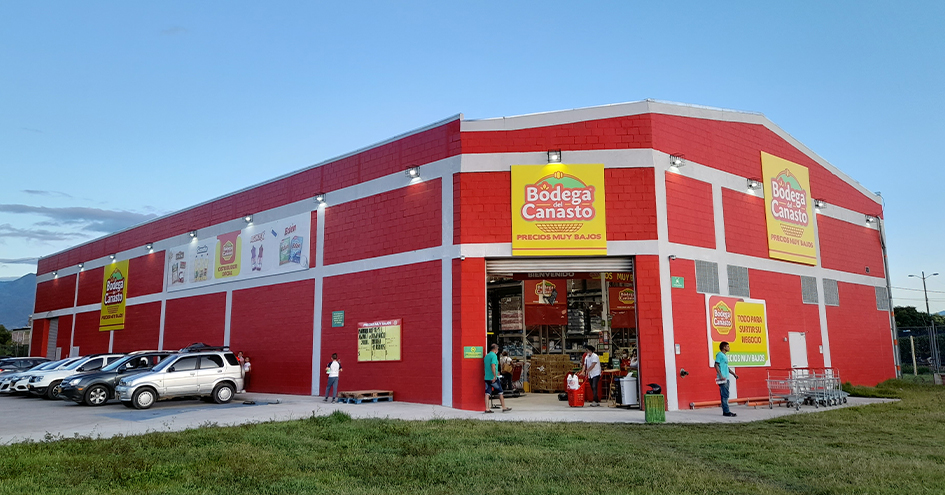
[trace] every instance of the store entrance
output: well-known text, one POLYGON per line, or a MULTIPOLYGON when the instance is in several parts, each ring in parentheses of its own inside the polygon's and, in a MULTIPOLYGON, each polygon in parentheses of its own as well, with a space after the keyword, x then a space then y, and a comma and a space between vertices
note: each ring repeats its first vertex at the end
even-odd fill
POLYGON ((500 369, 504 368, 503 383, 507 397, 527 397, 552 407, 566 407, 566 403, 549 402, 549 395, 556 399, 558 394, 566 391, 566 378, 569 373, 580 369, 586 346, 593 347, 600 360, 602 373, 597 392, 602 404, 625 407, 639 407, 639 385, 636 377, 639 363, 634 275, 632 269, 624 272, 529 272, 489 273, 487 283, 487 343, 500 345, 500 369))

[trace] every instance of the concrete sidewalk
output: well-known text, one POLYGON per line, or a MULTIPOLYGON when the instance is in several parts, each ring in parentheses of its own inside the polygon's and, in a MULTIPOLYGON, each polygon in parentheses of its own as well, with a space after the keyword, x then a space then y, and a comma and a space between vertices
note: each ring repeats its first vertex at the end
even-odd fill
MULTIPOLYGON (((643 410, 602 407, 570 408, 553 394, 531 394, 525 397, 507 399, 507 405, 513 409, 505 414, 496 409, 494 414, 458 410, 441 406, 396 402, 349 404, 328 404, 319 397, 250 393, 239 395, 233 403, 222 405, 205 403, 197 400, 164 401, 147 410, 128 409, 114 401, 97 408, 80 406, 70 402, 18 397, 0 397, 0 444, 16 443, 21 441, 80 437, 105 438, 117 435, 136 435, 154 432, 179 431, 211 425, 223 426, 272 421, 283 421, 307 418, 313 415, 326 415, 337 410, 343 411, 355 418, 384 418, 408 420, 466 419, 490 421, 645 423, 643 410), (253 405, 243 403, 253 401, 253 405)), ((686 410, 666 412, 667 423, 734 423, 764 420, 798 413, 793 408, 733 406, 732 411, 738 414, 736 418, 723 417, 719 409, 686 410)), ((799 413, 811 413, 840 408, 888 402, 894 400, 850 398, 847 405, 826 408, 802 407, 799 413)))

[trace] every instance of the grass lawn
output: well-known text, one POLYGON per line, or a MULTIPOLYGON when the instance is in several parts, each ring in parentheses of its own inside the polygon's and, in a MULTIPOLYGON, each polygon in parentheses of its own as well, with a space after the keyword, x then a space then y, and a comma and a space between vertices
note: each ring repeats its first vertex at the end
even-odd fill
POLYGON ((353 420, 343 413, 297 421, 222 428, 210 426, 197 430, 101 440, 75 439, 0 447, 0 494, 61 493, 194 493, 235 494, 280 493, 383 494, 434 493, 570 494, 575 493, 724 493, 764 494, 886 493, 905 494, 945 493, 945 388, 893 380, 875 389, 857 388, 863 395, 896 396, 902 402, 797 415, 759 423, 702 425, 634 425, 515 423, 456 420, 409 422, 394 420, 353 420))

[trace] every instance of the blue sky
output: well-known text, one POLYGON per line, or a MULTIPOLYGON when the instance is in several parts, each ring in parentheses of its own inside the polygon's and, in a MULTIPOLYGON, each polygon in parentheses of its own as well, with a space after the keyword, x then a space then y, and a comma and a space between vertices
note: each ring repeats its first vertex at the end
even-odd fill
POLYGON ((0 11, 0 277, 14 277, 36 270, 25 260, 49 254, 149 218, 177 210, 390 137, 460 112, 468 118, 487 118, 640 100, 647 98, 759 112, 871 190, 883 192, 892 281, 896 305, 923 305, 920 281, 906 275, 942 271, 928 283, 932 311, 945 310, 945 265, 941 186, 945 177, 937 147, 945 137, 945 3, 939 2, 273 2, 1 2, 0 11))

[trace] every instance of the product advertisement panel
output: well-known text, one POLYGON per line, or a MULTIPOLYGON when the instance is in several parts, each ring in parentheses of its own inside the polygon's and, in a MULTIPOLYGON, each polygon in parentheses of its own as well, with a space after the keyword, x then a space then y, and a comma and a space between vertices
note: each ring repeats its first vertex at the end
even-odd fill
POLYGON ((545 165, 512 165, 511 170, 512 240, 512 255, 517 256, 574 256, 607 255, 604 177, 604 164, 565 164, 555 163, 545 165))
POLYGON ((709 366, 713 367, 722 342, 729 342, 731 351, 727 354, 730 366, 747 367, 763 367, 770 366, 770 358, 765 301, 744 298, 713 295, 706 298, 708 320, 709 366))
POLYGON ((541 325, 567 325, 567 279, 544 279, 540 280, 524 280, 524 296, 525 322, 526 326, 541 325))
POLYGON ((358 362, 385 361, 401 361, 401 319, 370 322, 358 322, 358 362))
POLYGON ((761 156, 766 207, 766 219, 769 253, 769 257, 789 261, 811 265, 817 265, 814 228, 812 220, 812 199, 810 195, 809 172, 806 167, 772 155, 762 152, 761 156))
POLYGON ((100 315, 100 331, 124 330, 125 318, 129 260, 111 263, 105 266, 105 275, 103 283, 102 300, 100 315))
POLYGON ((168 250, 167 261, 168 291, 175 291, 223 282, 246 279, 307 269, 309 265, 310 227, 311 221, 309 212, 275 221, 248 225, 242 229, 207 238, 198 237, 189 243, 168 250))

